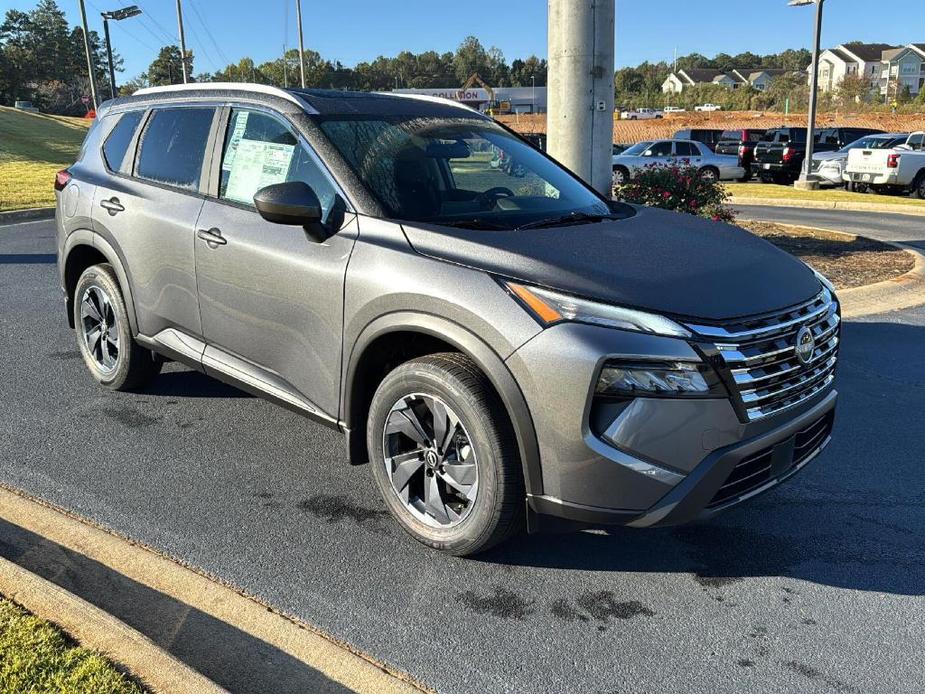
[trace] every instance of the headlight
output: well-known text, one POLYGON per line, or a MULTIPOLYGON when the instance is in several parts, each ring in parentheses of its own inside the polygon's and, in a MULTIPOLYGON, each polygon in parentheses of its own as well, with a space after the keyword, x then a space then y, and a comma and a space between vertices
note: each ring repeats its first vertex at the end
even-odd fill
POLYGON ((504 286, 546 327, 559 322, 574 322, 585 323, 666 336, 688 338, 692 335, 686 328, 663 316, 582 299, 543 288, 531 287, 507 281, 504 286))
POLYGON ((825 277, 813 268, 813 273, 820 282, 832 295, 833 299, 835 298, 835 288, 833 284, 825 277))
POLYGON ((608 362, 602 370, 595 389, 595 395, 612 396, 726 396, 725 391, 714 371, 704 364, 685 362, 670 362, 634 363, 608 362))

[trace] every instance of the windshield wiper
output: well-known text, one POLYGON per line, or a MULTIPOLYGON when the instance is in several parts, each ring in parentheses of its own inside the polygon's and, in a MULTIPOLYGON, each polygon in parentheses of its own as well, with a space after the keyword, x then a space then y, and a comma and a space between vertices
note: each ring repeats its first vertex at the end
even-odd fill
POLYGON ((499 224, 485 220, 474 218, 473 219, 450 221, 438 221, 430 223, 442 226, 458 228, 464 228, 478 230, 511 230, 510 226, 499 224))
POLYGON ((598 222, 610 219, 619 219, 615 215, 594 214, 579 212, 573 212, 566 215, 542 219, 524 224, 516 228, 517 231, 534 228, 539 228, 572 224, 576 224, 598 222))

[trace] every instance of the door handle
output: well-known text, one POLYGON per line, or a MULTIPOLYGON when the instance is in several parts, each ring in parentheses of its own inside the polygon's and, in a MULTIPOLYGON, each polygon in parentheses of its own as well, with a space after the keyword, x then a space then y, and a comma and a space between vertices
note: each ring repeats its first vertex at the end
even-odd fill
POLYGON ((125 209, 117 197, 113 197, 108 200, 103 200, 99 203, 102 208, 107 210, 110 216, 114 216, 125 209))
POLYGON ((221 245, 225 245, 227 241, 221 234, 220 230, 217 228, 212 228, 208 230, 202 229, 197 230, 197 237, 207 242, 210 248, 216 248, 221 245))

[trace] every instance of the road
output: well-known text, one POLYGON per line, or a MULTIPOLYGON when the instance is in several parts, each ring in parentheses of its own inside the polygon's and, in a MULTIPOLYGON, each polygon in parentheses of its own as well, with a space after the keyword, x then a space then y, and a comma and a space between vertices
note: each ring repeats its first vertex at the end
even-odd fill
MULTIPOLYGON (((289 412, 172 364, 150 390, 140 395, 100 390, 84 371, 56 289, 52 223, 40 222, 0 228, 0 349, 6 374, 0 386, 0 481, 61 506, 210 573, 413 675, 442 692, 739 692, 919 692, 925 689, 925 464, 925 371, 925 309, 846 323, 838 385, 842 399, 832 446, 806 470, 788 484, 709 523, 675 529, 599 531, 523 538, 472 561, 445 557, 413 544, 388 519, 367 470, 346 465, 341 436, 289 412)), ((828 227, 828 212, 799 220, 828 227)))

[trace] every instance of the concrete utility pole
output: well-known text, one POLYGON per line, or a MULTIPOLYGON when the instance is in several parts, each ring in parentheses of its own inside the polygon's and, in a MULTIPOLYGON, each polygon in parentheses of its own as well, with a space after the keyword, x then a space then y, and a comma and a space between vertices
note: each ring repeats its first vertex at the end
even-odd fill
POLYGON ((809 108, 806 143, 806 154, 799 180, 795 183, 795 187, 803 189, 818 189, 818 181, 810 175, 814 150, 814 137, 817 109, 817 99, 818 77, 821 43, 822 20, 824 0, 790 0, 789 6, 800 6, 815 3, 816 7, 814 42, 810 83, 809 108))
POLYGON ((187 58, 183 20, 181 2, 181 0, 176 0, 176 4, 178 23, 180 46, 182 75, 184 84, 188 83, 188 72, 186 62, 187 58))
POLYGON ((612 151, 614 108, 614 58, 615 0, 548 0, 548 57, 549 61, 547 131, 549 154, 600 192, 609 196, 612 186, 612 151))
POLYGON ((89 37, 89 33, 84 0, 79 0, 79 4, 81 15, 84 41, 92 103, 94 111, 98 108, 98 104, 95 79, 93 65, 90 48, 89 37))
POLYGON ((304 58, 303 31, 302 23, 301 0, 296 0, 299 46, 300 83, 303 90, 306 86, 304 58))

